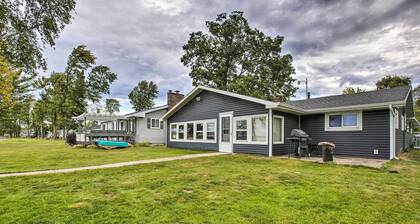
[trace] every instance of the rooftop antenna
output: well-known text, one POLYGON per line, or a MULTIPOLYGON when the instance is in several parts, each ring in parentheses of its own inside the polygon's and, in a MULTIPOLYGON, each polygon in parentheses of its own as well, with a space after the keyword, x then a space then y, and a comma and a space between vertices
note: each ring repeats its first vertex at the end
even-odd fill
POLYGON ((305 95, 308 100, 310 97, 310 93, 308 91, 308 78, 305 78, 305 80, 298 80, 298 85, 302 85, 300 84, 304 82, 305 86, 305 95))

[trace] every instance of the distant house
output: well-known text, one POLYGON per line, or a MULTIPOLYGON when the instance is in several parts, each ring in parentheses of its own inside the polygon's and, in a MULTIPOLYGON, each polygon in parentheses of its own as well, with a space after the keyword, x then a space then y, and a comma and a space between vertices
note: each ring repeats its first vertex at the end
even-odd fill
POLYGON ((83 121, 86 117, 87 120, 94 120, 99 122, 99 126, 91 129, 84 132, 83 130, 79 131, 78 141, 92 141, 100 139, 104 139, 122 141, 128 141, 136 143, 148 142, 154 144, 165 144, 165 129, 166 123, 160 119, 168 110, 180 101, 184 96, 177 91, 168 91, 167 100, 168 104, 152 108, 123 115, 90 114, 83 114, 74 118, 79 121, 83 121))
POLYGON ((293 129, 301 129, 311 136, 313 142, 329 141, 336 144, 336 155, 372 158, 379 159, 393 159, 403 150, 409 148, 413 140, 413 128, 418 127, 419 123, 414 116, 412 91, 410 87, 402 87, 365 92, 352 95, 340 95, 286 102, 274 102, 207 87, 200 86, 193 90, 162 117, 167 126, 166 139, 167 146, 174 147, 226 152, 259 154, 267 156, 289 154, 290 142, 286 138, 293 129))

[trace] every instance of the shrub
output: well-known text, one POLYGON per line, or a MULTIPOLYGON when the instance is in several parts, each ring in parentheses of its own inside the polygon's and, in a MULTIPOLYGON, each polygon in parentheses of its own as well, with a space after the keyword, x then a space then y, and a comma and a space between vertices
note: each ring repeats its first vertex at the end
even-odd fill
POLYGON ((67 133, 66 142, 67 144, 72 146, 77 144, 76 137, 76 133, 72 132, 68 134, 67 133))

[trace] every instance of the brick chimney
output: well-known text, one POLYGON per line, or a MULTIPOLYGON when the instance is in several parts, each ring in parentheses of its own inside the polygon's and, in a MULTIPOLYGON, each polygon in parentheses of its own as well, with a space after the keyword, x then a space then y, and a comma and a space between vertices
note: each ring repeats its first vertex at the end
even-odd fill
POLYGON ((183 96, 185 95, 181 94, 179 90, 171 91, 173 90, 168 90, 167 97, 168 110, 172 109, 172 108, 185 97, 183 96))
POLYGON ((273 99, 274 102, 284 102, 284 100, 283 96, 279 95, 277 97, 276 95, 273 99))

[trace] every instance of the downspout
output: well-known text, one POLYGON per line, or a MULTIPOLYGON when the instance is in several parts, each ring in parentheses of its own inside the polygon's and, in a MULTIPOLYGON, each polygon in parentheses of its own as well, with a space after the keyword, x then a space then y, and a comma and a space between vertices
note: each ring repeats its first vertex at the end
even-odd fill
POLYGON ((273 124, 273 115, 271 107, 269 110, 269 131, 268 138, 269 142, 268 140, 269 148, 269 157, 272 157, 273 138, 272 134, 273 124))
POLYGON ((390 159, 397 158, 395 155, 395 140, 396 142, 395 135, 394 118, 396 114, 395 113, 391 104, 389 105, 390 117, 389 121, 390 129, 390 159))

